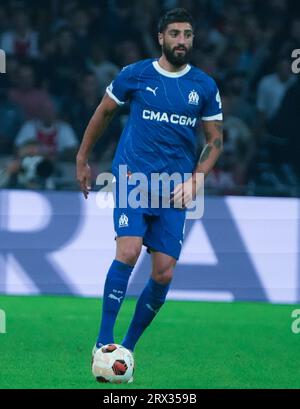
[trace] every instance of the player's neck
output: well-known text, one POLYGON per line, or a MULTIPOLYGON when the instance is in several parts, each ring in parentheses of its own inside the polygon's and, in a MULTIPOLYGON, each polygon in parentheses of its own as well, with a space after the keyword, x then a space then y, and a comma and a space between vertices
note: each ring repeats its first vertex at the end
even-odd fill
POLYGON ((164 55, 163 55, 159 58, 158 62, 159 66, 165 70, 171 72, 179 72, 185 69, 187 65, 188 64, 183 64, 183 65, 178 67, 173 65, 168 61, 164 55))

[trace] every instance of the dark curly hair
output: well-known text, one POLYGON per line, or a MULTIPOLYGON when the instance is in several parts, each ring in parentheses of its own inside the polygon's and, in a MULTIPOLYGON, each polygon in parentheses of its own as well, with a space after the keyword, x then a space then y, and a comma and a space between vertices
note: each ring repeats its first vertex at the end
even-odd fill
POLYGON ((166 13, 160 20, 158 24, 158 32, 162 33, 163 32, 164 32, 168 25, 174 23, 181 22, 185 22, 190 23, 193 29, 194 29, 194 21, 192 17, 186 9, 182 8, 176 8, 166 12, 166 13))

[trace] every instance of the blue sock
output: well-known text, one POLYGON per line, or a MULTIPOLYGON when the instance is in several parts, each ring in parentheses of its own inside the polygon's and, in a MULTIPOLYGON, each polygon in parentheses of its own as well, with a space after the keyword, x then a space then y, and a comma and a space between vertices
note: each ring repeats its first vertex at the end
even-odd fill
POLYGON ((136 307, 134 315, 126 335, 123 340, 122 343, 123 346, 133 351, 136 344, 142 334, 152 321, 160 308, 164 304, 169 287, 169 285, 163 285, 158 283, 151 278, 150 278, 147 284, 139 298, 136 307))
POLYGON ((106 279, 104 288, 102 312, 102 319, 96 346, 97 345, 102 344, 114 343, 113 331, 116 319, 126 293, 127 286, 133 267, 117 260, 114 260, 108 272, 106 279))

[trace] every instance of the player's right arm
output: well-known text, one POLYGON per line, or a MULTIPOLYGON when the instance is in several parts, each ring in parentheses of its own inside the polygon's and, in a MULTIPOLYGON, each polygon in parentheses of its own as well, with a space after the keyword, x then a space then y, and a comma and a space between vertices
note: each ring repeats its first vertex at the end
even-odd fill
POLYGON ((86 199, 91 188, 91 172, 88 163, 88 159, 93 147, 97 140, 103 133, 113 117, 119 105, 106 93, 105 93, 104 97, 91 118, 84 134, 76 159, 76 163, 77 181, 86 199))

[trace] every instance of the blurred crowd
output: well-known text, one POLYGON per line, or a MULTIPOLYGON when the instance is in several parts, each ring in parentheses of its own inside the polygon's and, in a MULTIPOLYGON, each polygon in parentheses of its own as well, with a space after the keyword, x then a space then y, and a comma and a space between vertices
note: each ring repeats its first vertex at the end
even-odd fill
MULTIPOLYGON (((0 74, 0 188, 76 189, 75 170, 75 156, 86 126, 109 84, 122 67, 144 58, 155 58, 161 56, 157 38, 157 23, 163 12, 174 7, 184 7, 192 13, 197 26, 192 63, 215 78, 220 89, 224 115, 224 150, 216 166, 207 179, 206 191, 217 194, 264 195, 299 196, 300 163, 298 156, 300 145, 296 123, 300 110, 300 75, 292 74, 292 50, 300 48, 300 5, 298 1, 278 0, 65 0, 27 1, 7 0, 0 3, 0 48, 6 52, 6 74, 0 74)), ((91 161, 94 182, 98 172, 109 170, 120 135, 128 116, 128 106, 124 105, 118 112, 105 133, 96 144, 91 161)), ((204 142, 199 129, 199 152, 204 142)))

